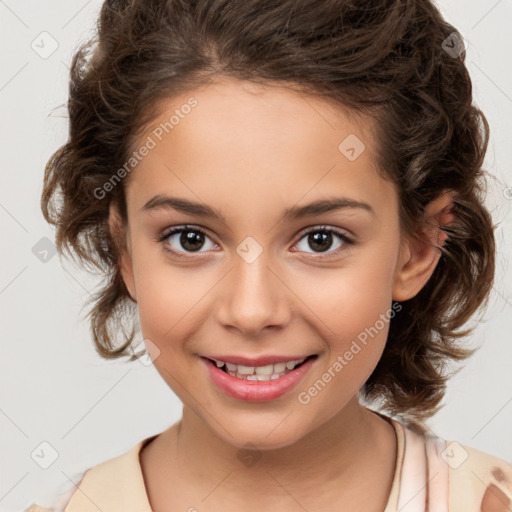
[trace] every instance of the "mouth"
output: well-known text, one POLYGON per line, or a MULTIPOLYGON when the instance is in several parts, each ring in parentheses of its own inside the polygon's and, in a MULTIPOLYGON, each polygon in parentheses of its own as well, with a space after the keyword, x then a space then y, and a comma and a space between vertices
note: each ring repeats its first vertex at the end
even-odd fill
POLYGON ((250 381, 267 381, 276 380, 281 378, 300 367, 312 359, 317 358, 316 354, 296 359, 291 359, 257 366, 253 366, 238 364, 228 361, 205 357, 207 361, 223 372, 235 378, 250 381))
POLYGON ((225 395, 233 399, 254 402, 263 402, 277 399, 289 394, 308 375, 315 363, 318 354, 307 356, 264 356, 257 358, 248 358, 239 356, 211 355, 200 356, 211 382, 225 395))

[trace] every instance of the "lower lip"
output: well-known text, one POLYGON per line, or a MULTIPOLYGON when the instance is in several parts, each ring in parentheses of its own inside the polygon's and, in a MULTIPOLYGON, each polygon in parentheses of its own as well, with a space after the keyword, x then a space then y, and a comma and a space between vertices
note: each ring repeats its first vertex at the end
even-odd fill
POLYGON ((279 398, 295 387, 304 377, 313 364, 316 358, 311 358, 298 367, 278 379, 266 381, 252 381, 236 378, 221 370, 216 365, 206 358, 202 358, 212 380, 224 393, 233 398, 241 400, 258 402, 263 401, 267 401, 279 398))

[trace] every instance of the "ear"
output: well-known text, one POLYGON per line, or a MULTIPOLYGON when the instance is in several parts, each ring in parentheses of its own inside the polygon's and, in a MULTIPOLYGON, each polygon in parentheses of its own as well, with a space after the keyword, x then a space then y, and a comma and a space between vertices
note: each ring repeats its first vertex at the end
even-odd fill
POLYGON ((126 287, 133 301, 137 302, 134 276, 131 252, 131 243, 129 231, 124 224, 117 208, 112 202, 109 208, 109 217, 108 221, 109 225, 109 229, 112 237, 116 242, 119 252, 119 259, 118 264, 126 287))
POLYGON ((402 241, 399 258, 395 272, 392 299, 398 301, 403 301, 413 298, 425 285, 433 273, 441 255, 440 247, 443 246, 448 236, 442 229, 453 223, 456 218, 452 211, 454 198, 456 194, 453 190, 446 190, 439 197, 427 205, 424 212, 420 231, 402 241))

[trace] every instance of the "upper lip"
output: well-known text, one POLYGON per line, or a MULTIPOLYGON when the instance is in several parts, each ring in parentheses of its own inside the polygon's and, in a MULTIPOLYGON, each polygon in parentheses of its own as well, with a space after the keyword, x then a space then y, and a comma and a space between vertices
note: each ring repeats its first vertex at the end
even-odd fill
POLYGON ((313 356, 313 354, 308 354, 306 355, 288 356, 272 355, 262 356, 255 358, 246 357, 235 355, 210 355, 202 356, 208 359, 228 363, 250 367, 263 366, 279 363, 300 360, 313 356))

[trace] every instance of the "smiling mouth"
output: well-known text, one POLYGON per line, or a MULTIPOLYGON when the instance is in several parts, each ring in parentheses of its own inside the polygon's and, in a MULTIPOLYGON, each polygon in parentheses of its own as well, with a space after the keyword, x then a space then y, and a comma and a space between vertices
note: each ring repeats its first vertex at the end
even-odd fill
POLYGON ((299 367, 309 360, 317 357, 315 354, 305 358, 283 362, 276 363, 263 366, 248 366, 240 365, 208 358, 210 362, 222 371, 233 377, 244 380, 261 381, 265 381, 276 380, 299 367))

